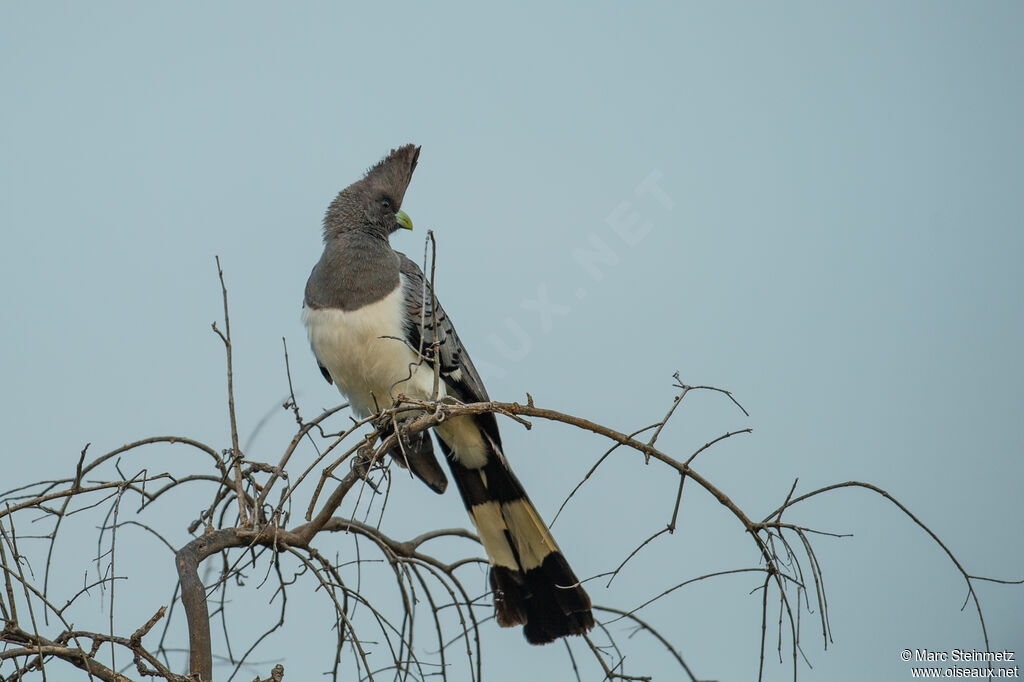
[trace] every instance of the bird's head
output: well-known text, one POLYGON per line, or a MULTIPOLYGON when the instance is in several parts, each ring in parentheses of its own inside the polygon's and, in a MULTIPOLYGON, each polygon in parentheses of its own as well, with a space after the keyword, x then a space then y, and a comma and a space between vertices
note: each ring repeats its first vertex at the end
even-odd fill
POLYGON ((401 208, 402 200, 418 161, 420 147, 412 144, 407 144, 391 151, 386 157, 367 171, 364 177, 341 191, 330 205, 324 220, 324 240, 354 230, 360 230, 378 233, 386 237, 398 229, 412 229, 412 221, 401 208))

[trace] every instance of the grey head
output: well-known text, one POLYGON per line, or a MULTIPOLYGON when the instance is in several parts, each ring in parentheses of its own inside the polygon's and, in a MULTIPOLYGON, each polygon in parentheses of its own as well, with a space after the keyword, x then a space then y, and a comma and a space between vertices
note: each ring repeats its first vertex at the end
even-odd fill
POLYGON ((411 229, 411 221, 401 210, 402 200, 417 164, 420 147, 412 144, 407 144, 391 151, 384 159, 367 171, 363 178, 343 189, 330 205, 324 219, 324 242, 351 231, 362 231, 385 237, 400 228, 411 229))

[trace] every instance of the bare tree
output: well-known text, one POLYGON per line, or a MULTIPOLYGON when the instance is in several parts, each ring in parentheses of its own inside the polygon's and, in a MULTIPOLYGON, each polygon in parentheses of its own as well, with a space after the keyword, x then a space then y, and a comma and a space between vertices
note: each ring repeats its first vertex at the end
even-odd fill
MULTIPOLYGON (((962 576, 988 648, 988 635, 975 584, 987 578, 971 574, 936 534, 889 493, 869 483, 847 481, 797 495, 796 480, 776 508, 751 514, 695 467, 718 443, 752 431, 743 427, 717 435, 695 451, 679 454, 658 445, 662 431, 693 391, 715 392, 747 414, 730 392, 710 386, 690 385, 674 374, 676 396, 661 419, 627 434, 573 414, 534 405, 534 401, 461 404, 448 399, 421 401, 399 398, 394 406, 367 420, 345 420, 342 404, 309 419, 298 406, 288 373, 289 397, 283 405, 296 419, 295 434, 273 462, 254 461, 243 452, 236 420, 227 291, 218 260, 224 308, 223 328, 212 325, 225 347, 230 444, 222 450, 183 436, 153 436, 93 457, 83 448, 73 474, 16 488, 3 494, 0 512, 0 616, 3 620, 0 678, 7 680, 67 678, 67 665, 81 670, 81 679, 119 681, 152 678, 171 681, 214 680, 215 662, 223 665, 225 679, 258 669, 257 681, 285 680, 285 667, 254 659, 287 659, 284 652, 268 651, 267 638, 299 615, 288 611, 288 593, 301 589, 313 591, 333 608, 336 642, 331 652, 320 652, 335 679, 481 679, 486 652, 480 637, 483 628, 495 627, 488 594, 478 594, 479 544, 475 534, 463 528, 438 529, 403 541, 390 536, 380 519, 391 488, 390 451, 403 443, 399 434, 416 434, 456 415, 495 413, 528 429, 538 419, 597 434, 610 444, 563 503, 563 507, 611 456, 665 469, 678 483, 662 526, 648 536, 634 539, 635 548, 610 571, 588 579, 613 579, 655 539, 675 531, 684 491, 699 490, 727 510, 753 545, 754 564, 685 579, 643 603, 629 606, 595 605, 600 624, 590 635, 565 642, 566 672, 582 679, 582 655, 591 659, 606 679, 645 680, 642 660, 625 670, 630 641, 620 641, 608 625, 623 620, 661 644, 679 667, 681 679, 700 680, 668 637, 637 614, 643 607, 686 586, 721 575, 741 573, 757 575, 761 604, 761 647, 750 659, 761 677, 773 638, 780 660, 785 653, 797 678, 807 613, 826 648, 832 637, 822 567, 813 548, 815 535, 834 535, 793 519, 802 503, 841 488, 860 487, 896 506, 939 545, 962 576), (173 555, 177 584, 168 584, 166 604, 133 629, 119 625, 117 591, 123 552, 118 539, 127 527, 153 535, 173 555), (102 515, 94 557, 82 557, 80 588, 56 581, 55 547, 74 518, 90 513, 102 515), (259 608, 273 623, 239 647, 236 595, 251 582, 264 597, 259 608), (186 448, 200 458, 189 460, 188 473, 154 472, 141 454, 162 444, 186 448), (301 446, 315 449, 311 463, 299 468, 291 461, 301 446), (148 511, 169 499, 175 512, 151 520, 148 511), (106 624, 88 597, 98 593, 107 613, 106 624), (176 544, 170 539, 187 527, 189 540, 176 544), (80 629, 81 620, 97 623, 93 629, 80 629), (388 591, 379 576, 389 576, 388 591), (220 641, 211 633, 219 625, 220 641)), ((429 360, 432 349, 420 349, 421 358, 429 360)))

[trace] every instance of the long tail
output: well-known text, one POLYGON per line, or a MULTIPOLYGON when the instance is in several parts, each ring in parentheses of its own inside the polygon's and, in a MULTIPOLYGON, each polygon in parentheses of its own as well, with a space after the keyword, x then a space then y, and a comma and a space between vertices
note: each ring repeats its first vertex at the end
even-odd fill
POLYGON ((524 637, 532 644, 544 644, 566 635, 583 634, 594 626, 590 599, 563 555, 547 527, 528 498, 522 486, 493 442, 488 443, 490 451, 483 467, 469 468, 461 464, 444 441, 439 439, 458 489, 477 530, 490 562, 490 581, 494 594, 497 623, 504 627, 524 624, 524 637))

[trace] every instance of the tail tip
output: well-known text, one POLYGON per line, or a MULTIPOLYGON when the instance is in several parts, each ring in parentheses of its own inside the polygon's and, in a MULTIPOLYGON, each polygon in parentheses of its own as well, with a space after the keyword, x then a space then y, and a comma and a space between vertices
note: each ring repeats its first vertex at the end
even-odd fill
POLYGON ((565 636, 586 634, 595 624, 588 595, 560 552, 551 552, 540 565, 525 572, 494 565, 491 569, 491 583, 495 597, 496 618, 501 627, 510 627, 522 624, 524 637, 531 644, 547 644, 565 636))

